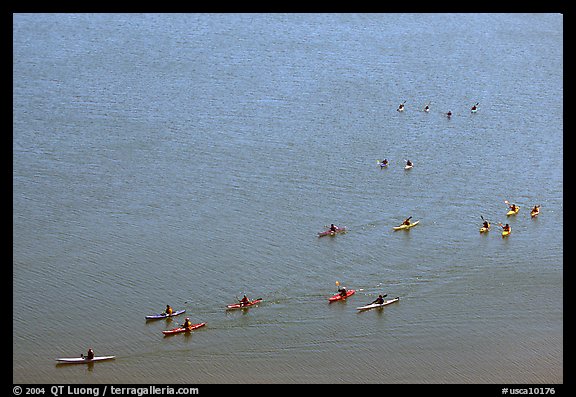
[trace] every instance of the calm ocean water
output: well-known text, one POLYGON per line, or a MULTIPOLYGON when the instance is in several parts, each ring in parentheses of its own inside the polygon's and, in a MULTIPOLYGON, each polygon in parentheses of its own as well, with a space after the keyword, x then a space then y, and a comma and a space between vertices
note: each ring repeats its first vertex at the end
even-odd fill
POLYGON ((563 16, 550 14, 40 14, 14 14, 13 27, 13 383, 563 383, 563 16), (191 320, 208 324, 190 335, 163 336, 161 331, 181 323, 185 317, 146 323, 144 315, 161 312, 166 304, 185 309, 191 320), (100 355, 115 354, 116 360, 88 366, 55 366, 55 359, 83 354, 90 346, 100 355), (225 312, 224 306, 243 294, 264 299, 259 306, 243 312, 225 312), (380 292, 401 300, 383 310, 358 313, 355 308, 375 299, 380 292), (327 298, 336 292, 336 281, 358 292, 346 301, 329 304, 327 298), (332 222, 350 228, 347 234, 317 239, 316 235, 332 222), (421 223, 408 232, 391 230, 409 215, 421 223), (522 206, 518 215, 507 219, 504 199, 522 206), (513 232, 506 240, 501 237, 497 222, 510 222, 513 232), (480 235, 481 216, 493 222, 493 231, 480 235), (541 215, 531 220, 528 207, 541 203, 541 215), (375 160, 388 157, 391 166, 381 170, 375 160), (403 170, 405 158, 414 161, 413 170, 403 170), (395 111, 406 100, 406 112, 395 111), (478 101, 477 114, 468 109, 478 101), (431 112, 420 111, 429 102, 431 112))

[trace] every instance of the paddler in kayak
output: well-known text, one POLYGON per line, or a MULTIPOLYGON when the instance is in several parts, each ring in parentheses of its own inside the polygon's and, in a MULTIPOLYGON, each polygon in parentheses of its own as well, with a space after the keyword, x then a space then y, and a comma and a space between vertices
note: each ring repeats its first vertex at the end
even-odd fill
POLYGON ((503 231, 510 233, 511 233, 511 227, 508 223, 504 225, 500 224, 501 228, 502 226, 503 231))
POLYGON ((80 357, 88 360, 90 360, 94 359, 94 352, 92 348, 89 348, 87 352, 87 354, 85 357, 82 353, 80 357))
POLYGON ((488 221, 485 220, 483 223, 483 228, 487 229, 486 230, 490 229, 490 223, 489 225, 488 221))
POLYGON ((406 101, 403 102, 403 103, 398 106, 397 111, 401 112, 404 111, 404 103, 406 103, 406 101))
POLYGON ((338 286, 338 292, 342 297, 346 298, 347 296, 347 291, 346 287, 340 286, 338 286))
POLYGON ((330 226, 330 230, 331 232, 335 232, 339 229, 338 228, 335 224, 332 223, 330 226))
POLYGON ((247 304, 250 303, 250 302, 246 295, 244 295, 242 299, 238 302, 243 306, 247 304))
POLYGON ((384 302, 384 298, 382 294, 380 294, 375 300, 370 303, 373 304, 383 304, 384 302))
POLYGON ((405 219, 402 223, 401 225, 409 225, 411 224, 410 220, 412 217, 411 215, 410 217, 405 219))
POLYGON ((423 110, 426 112, 429 112, 430 110, 430 108, 428 104, 426 105, 425 106, 423 110))
POLYGON ((510 210, 516 212, 517 210, 517 206, 514 204, 510 204, 509 207, 510 210))
POLYGON ((406 166, 411 167, 413 166, 413 162, 412 164, 411 160, 407 160, 406 165, 406 166))
POLYGON ((388 161, 387 159, 384 159, 380 164, 381 167, 383 167, 387 166, 389 162, 388 161))
POLYGON ((184 325, 183 323, 181 327, 184 328, 190 329, 192 327, 192 323, 191 323, 189 318, 187 317, 185 320, 184 325))
POLYGON ((173 310, 170 305, 167 305, 165 310, 165 314, 169 316, 172 315, 173 311, 173 310))
POLYGON ((451 110, 450 112, 449 110, 446 114, 447 117, 450 118, 451 118, 452 114, 451 110))
POLYGON ((536 205, 532 208, 531 212, 531 216, 533 217, 537 215, 538 215, 539 211, 540 205, 536 205))
POLYGON ((476 104, 472 106, 471 111, 471 112, 475 113, 477 111, 477 107, 479 104, 480 103, 476 103, 476 104))

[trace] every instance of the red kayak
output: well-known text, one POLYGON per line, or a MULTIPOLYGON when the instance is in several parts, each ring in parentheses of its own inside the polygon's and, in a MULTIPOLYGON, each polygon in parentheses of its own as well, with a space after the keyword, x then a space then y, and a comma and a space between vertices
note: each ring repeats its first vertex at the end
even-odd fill
POLYGON ((355 290, 351 289, 346 291, 346 297, 343 296, 339 293, 333 296, 328 299, 331 302, 341 300, 343 300, 347 298, 355 293, 355 290))
POLYGON ((341 228, 338 228, 334 231, 333 231, 329 229, 325 231, 321 232, 318 233, 318 237, 329 236, 327 235, 333 236, 340 233, 345 233, 347 230, 346 226, 341 228))
POLYGON ((262 298, 259 298, 243 304, 241 303, 231 304, 227 305, 227 309, 236 309, 247 308, 256 304, 262 301, 262 298))
POLYGON ((171 335, 184 332, 188 332, 196 329, 206 325, 206 322, 201 322, 203 323, 194 324, 190 327, 186 328, 180 327, 169 330, 161 331, 165 335, 171 335))

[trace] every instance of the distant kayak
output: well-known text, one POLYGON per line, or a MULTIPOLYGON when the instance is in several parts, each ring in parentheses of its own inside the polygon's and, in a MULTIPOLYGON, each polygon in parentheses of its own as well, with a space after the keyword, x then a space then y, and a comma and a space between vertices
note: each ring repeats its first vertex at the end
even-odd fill
POLYGON ((321 232, 318 233, 318 237, 329 236, 333 236, 337 234, 344 233, 348 230, 347 229, 346 227, 341 227, 343 228, 337 228, 336 231, 333 231, 329 229, 325 231, 321 232))
POLYGON ((339 293, 334 295, 328 299, 331 303, 332 302, 340 300, 344 300, 346 299, 355 293, 356 291, 352 289, 346 291, 346 295, 345 297, 343 296, 339 293))
POLYGON ((388 300, 384 300, 384 302, 380 304, 376 303, 373 303, 363 306, 355 308, 359 311, 364 311, 376 308, 381 308, 385 306, 399 301, 399 297, 398 297, 388 300))
POLYGON ((58 358, 55 360, 59 363, 64 364, 85 364, 92 363, 97 361, 101 361, 113 359, 115 358, 114 354, 109 356, 95 356, 94 358, 90 359, 86 357, 64 358, 58 358))
POLYGON ((169 315, 165 313, 155 314, 151 315, 147 315, 146 318, 147 320, 151 320, 162 319, 177 316, 186 312, 185 308, 184 310, 181 310, 175 311, 171 314, 169 315))
POLYGON ((392 228, 395 230, 406 230, 411 228, 412 227, 416 226, 419 222, 419 220, 414 222, 407 225, 403 224, 392 228))
POLYGON ((510 235, 511 231, 502 231, 502 237, 506 237, 510 235))
POLYGON ((248 308, 249 307, 257 304, 261 302, 262 300, 262 298, 257 298, 259 299, 256 299, 244 304, 240 303, 231 304, 227 305, 227 309, 229 310, 238 309, 248 308))
POLYGON ((192 331, 206 325, 206 322, 201 322, 203 323, 194 324, 190 327, 185 328, 183 327, 179 327, 169 330, 161 331, 165 335, 171 335, 179 333, 188 332, 192 331))
POLYGON ((509 210, 506 215, 508 216, 515 215, 519 212, 520 208, 519 206, 516 206, 515 210, 509 210))

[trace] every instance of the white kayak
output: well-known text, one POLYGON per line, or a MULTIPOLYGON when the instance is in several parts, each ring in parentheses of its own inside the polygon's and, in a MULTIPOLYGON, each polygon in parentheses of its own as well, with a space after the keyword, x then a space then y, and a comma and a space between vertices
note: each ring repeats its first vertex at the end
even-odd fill
POLYGON ((409 169, 413 168, 413 165, 405 165, 404 169, 406 170, 410 170, 409 169))
POLYGON ((178 310, 169 315, 164 312, 159 314, 149 315, 148 315, 144 317, 148 320, 151 320, 167 318, 177 316, 186 312, 185 308, 181 310, 178 310))
POLYGON ((101 361, 113 359, 116 357, 113 355, 110 356, 95 356, 94 358, 90 359, 86 357, 64 358, 59 358, 55 360, 59 362, 57 363, 78 364, 83 364, 90 363, 98 361, 101 361))
POLYGON ((377 308, 381 308, 392 303, 398 302, 399 301, 399 297, 398 297, 388 300, 384 300, 384 302, 380 304, 376 303, 369 304, 361 307, 357 307, 356 309, 360 311, 363 311, 372 309, 377 308))

